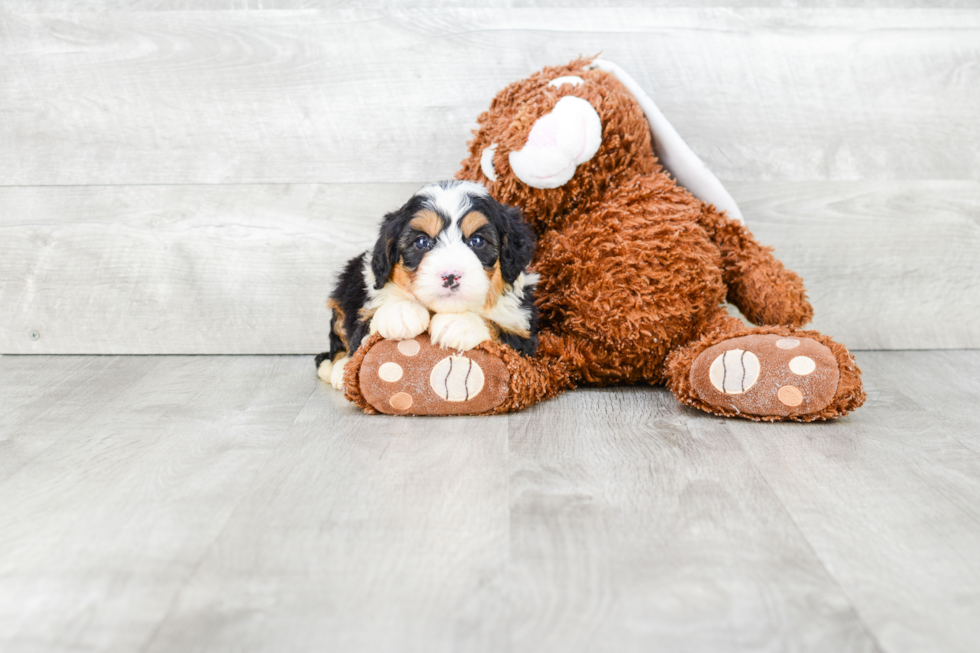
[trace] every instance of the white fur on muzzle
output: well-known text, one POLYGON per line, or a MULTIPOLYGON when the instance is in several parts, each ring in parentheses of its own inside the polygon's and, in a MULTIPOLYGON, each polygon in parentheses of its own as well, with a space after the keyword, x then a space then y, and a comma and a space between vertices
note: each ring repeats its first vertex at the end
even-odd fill
POLYGON ((552 111, 538 119, 532 127, 525 146, 520 150, 509 153, 509 162, 512 170, 519 180, 530 187, 542 189, 559 188, 571 179, 578 165, 588 161, 595 155, 601 145, 602 125, 598 114, 588 101, 572 96, 567 96, 560 99, 552 111))

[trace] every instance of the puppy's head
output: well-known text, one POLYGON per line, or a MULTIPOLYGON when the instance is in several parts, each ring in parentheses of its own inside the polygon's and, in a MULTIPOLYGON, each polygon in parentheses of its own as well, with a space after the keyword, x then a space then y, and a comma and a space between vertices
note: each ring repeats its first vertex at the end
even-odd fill
POLYGON ((535 235, 523 220, 520 210, 495 202, 481 184, 463 181, 446 181, 427 185, 419 191, 399 210, 386 215, 372 257, 372 268, 376 290, 390 281, 434 312, 459 312, 492 307, 506 285, 511 285, 530 263, 534 251, 535 235))

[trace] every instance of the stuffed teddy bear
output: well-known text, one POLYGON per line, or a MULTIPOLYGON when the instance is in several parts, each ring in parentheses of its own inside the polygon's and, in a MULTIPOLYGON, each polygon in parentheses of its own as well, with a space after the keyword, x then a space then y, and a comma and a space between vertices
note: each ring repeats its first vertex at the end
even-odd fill
POLYGON ((520 207, 539 239, 532 267, 541 275, 535 296, 540 318, 539 347, 534 358, 523 357, 504 345, 486 341, 468 352, 450 353, 431 344, 425 334, 408 341, 388 341, 375 334, 365 340, 344 369, 346 397, 366 411, 393 414, 491 414, 521 409, 580 384, 665 384, 682 403, 713 414, 760 420, 814 421, 838 417, 863 404, 860 371, 846 348, 819 332, 800 330, 813 316, 802 281, 753 238, 739 219, 694 196, 663 168, 656 155, 648 117, 635 96, 609 66, 582 57, 564 66, 549 67, 503 89, 482 115, 457 178, 482 183, 497 201, 520 207), (726 299, 756 326, 750 327, 725 312, 726 299))

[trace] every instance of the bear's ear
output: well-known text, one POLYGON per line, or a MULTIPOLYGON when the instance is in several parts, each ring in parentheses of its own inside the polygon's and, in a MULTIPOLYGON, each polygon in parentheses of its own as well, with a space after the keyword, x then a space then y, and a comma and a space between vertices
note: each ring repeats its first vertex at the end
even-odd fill
POLYGON ((405 205, 396 211, 386 214, 380 230, 379 236, 373 248, 371 266, 375 281, 374 286, 379 291, 387 282, 393 268, 399 258, 399 240, 405 227, 414 215, 415 197, 405 205))
POLYGON ((500 219, 498 228, 500 232, 500 252, 499 257, 501 273, 505 283, 512 284, 531 262, 535 251, 536 236, 523 218, 523 214, 518 208, 507 205, 498 204, 500 219))

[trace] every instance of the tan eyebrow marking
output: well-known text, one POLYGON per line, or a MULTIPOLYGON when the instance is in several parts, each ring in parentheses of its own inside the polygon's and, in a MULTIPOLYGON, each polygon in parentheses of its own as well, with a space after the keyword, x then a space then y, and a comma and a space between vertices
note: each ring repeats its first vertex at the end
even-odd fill
POLYGON ((427 209, 418 212, 414 218, 410 221, 409 225, 411 228, 419 230, 434 238, 438 236, 443 227, 443 220, 436 212, 427 209))
POLYGON ((471 211, 463 218, 460 224, 464 238, 469 238, 475 231, 489 223, 486 217, 481 213, 477 211, 471 211))

